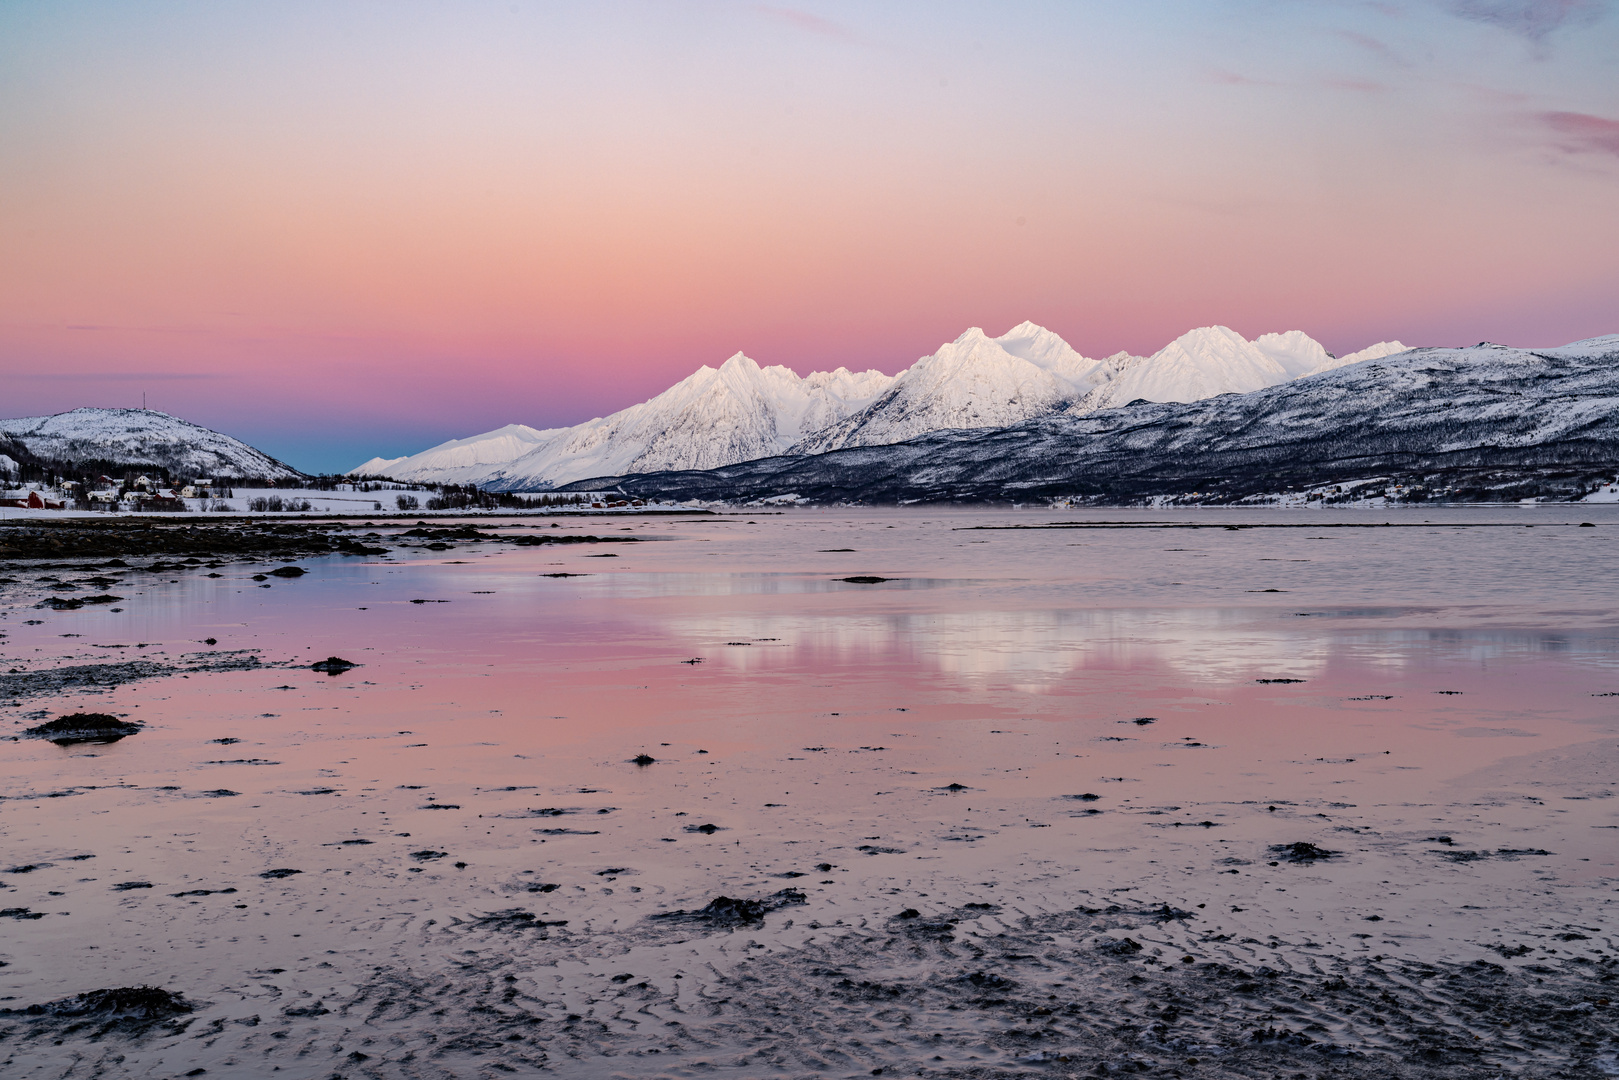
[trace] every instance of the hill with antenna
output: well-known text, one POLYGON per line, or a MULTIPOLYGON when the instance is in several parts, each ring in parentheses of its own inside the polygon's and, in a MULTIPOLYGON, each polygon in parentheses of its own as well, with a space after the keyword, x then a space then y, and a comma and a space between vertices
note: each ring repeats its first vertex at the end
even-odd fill
POLYGON ((294 479, 305 474, 237 439, 156 410, 81 408, 53 415, 0 420, 0 437, 7 441, 0 451, 15 463, 13 467, 0 466, 13 473, 29 468, 60 472, 139 469, 162 470, 175 479, 198 477, 277 480, 294 479))

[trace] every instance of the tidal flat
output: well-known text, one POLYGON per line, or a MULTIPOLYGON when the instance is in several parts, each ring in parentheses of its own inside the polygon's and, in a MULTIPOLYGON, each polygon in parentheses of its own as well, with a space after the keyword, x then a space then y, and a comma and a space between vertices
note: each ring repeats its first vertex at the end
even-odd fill
POLYGON ((339 521, 293 543, 86 539, 80 555, 13 544, 0 566, 0 1070, 6 1077, 868 1077, 1155 1076, 1273 1078, 1619 1076, 1614 898, 1619 897, 1619 507, 1547 506, 1350 511, 805 509, 696 516, 339 521))

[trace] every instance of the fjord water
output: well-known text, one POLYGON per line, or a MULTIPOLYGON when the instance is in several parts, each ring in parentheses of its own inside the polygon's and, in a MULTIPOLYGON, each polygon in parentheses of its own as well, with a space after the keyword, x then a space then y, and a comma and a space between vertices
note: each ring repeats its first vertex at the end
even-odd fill
MULTIPOLYGON (((936 1067, 1028 1068, 984 1022, 942 1012, 903 1020, 794 1018, 791 1047, 698 1006, 758 978, 806 995, 812 978, 783 958, 839 955, 840 970, 948 967, 947 959, 864 957, 857 942, 904 910, 954 913, 960 939, 1028 934, 1029 920, 1124 900, 1188 916, 1131 934, 1152 951, 1290 970, 1331 957, 1453 964, 1611 951, 1619 685, 1617 513, 1603 506, 1347 511, 817 510, 563 522, 564 530, 636 538, 635 543, 397 549, 393 559, 302 559, 306 577, 260 585, 245 566, 206 576, 131 576, 121 611, 36 612, 28 581, 10 587, 0 655, 13 669, 256 650, 271 667, 173 676, 8 704, 8 728, 79 710, 125 714, 147 728, 111 746, 8 742, 0 826, 7 854, 3 905, 47 917, 0 921, 0 996, 16 1007, 103 987, 152 984, 206 1004, 188 1037, 81 1049, 89 1075, 268 1074, 278 1064, 391 1075, 478 1075, 489 1064, 591 1075, 861 1071, 930 1059, 936 1067), (672 931, 655 916, 790 888, 805 897, 741 932, 672 931), (488 1035, 478 1010, 519 1008, 559 1028, 488 1035), (1298 866, 1274 853, 1297 842, 1336 853, 1298 866), (307 666, 332 654, 361 665, 331 677, 307 666), (913 1046, 912 1021, 939 1039, 913 1046)), ((11 1049, 14 1075, 51 1075, 60 1047, 11 1049)), ((1344 1040, 1377 1038, 1337 1014, 1320 1020, 1344 1040)))

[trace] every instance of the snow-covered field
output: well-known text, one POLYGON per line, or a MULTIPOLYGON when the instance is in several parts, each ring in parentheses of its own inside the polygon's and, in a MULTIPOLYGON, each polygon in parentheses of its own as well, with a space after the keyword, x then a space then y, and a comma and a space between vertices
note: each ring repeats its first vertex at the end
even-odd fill
POLYGON ((623 497, 595 492, 592 501, 571 505, 535 506, 527 510, 425 509, 426 501, 434 495, 432 491, 398 489, 372 492, 356 491, 346 488, 340 490, 243 488, 237 487, 230 498, 181 500, 187 508, 183 511, 77 510, 24 509, 0 507, 0 520, 126 517, 136 516, 181 517, 220 517, 231 514, 259 517, 314 517, 338 514, 374 517, 416 517, 533 514, 630 514, 679 508, 676 504, 653 502, 641 506, 611 505, 623 497), (256 500, 282 499, 282 511, 253 510, 256 500), (400 495, 415 499, 421 506, 400 508, 397 501, 400 495))

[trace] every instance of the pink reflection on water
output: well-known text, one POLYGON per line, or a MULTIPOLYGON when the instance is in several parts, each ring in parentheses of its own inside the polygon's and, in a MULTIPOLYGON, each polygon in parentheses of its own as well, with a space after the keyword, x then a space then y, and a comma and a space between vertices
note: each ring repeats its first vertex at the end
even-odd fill
MULTIPOLYGON (((896 514, 852 522, 722 520, 654 526, 672 539, 594 561, 582 551, 466 547, 450 560, 390 564, 309 560, 310 576, 262 590, 239 568, 219 579, 135 580, 123 612, 58 613, 29 628, 10 618, 7 658, 33 666, 256 649, 276 667, 137 682, 27 705, 126 713, 148 729, 114 745, 63 750, 38 741, 8 742, 4 837, 20 862, 96 855, 77 893, 46 876, 12 876, 8 902, 73 916, 41 923, 7 991, 41 997, 88 973, 51 957, 108 971, 95 985, 167 976, 153 956, 182 948, 201 910, 257 964, 389 936, 385 921, 498 908, 525 872, 578 890, 544 894, 543 911, 607 923, 717 890, 767 890, 825 860, 872 896, 900 881, 1016 881, 1070 905, 1068 888, 1193 889, 1174 875, 1240 856, 1240 874, 1194 885, 1204 901, 1284 920, 1302 885, 1259 885, 1267 845, 1304 839, 1364 854, 1365 866, 1307 892, 1316 906, 1380 903, 1392 874, 1409 873, 1412 901, 1531 888, 1546 865, 1572 883, 1613 871, 1605 804, 1525 759, 1614 737, 1614 638, 1583 593, 1612 570, 1577 537, 1514 533, 1446 540, 1517 560, 1546 543, 1563 559, 1504 599, 1466 565, 1441 590, 1350 574, 1371 561, 1422 568, 1432 536, 1380 534, 1351 543, 1221 532, 1142 543, 1141 534, 1087 535, 1080 560, 1071 533, 994 534, 987 547, 945 525, 896 514), (1439 834, 1479 849, 1546 848, 1548 862, 1490 864, 1466 877, 1433 854, 1439 834), (136 917, 151 936, 137 948, 94 925, 136 917), (362 665, 333 678, 307 668, 330 654, 362 665), (151 900, 106 891, 109 881, 150 880, 151 900), (237 888, 213 909, 174 892, 237 888), (904 579, 867 587, 836 580, 865 571, 904 579), (272 888, 257 875, 279 866, 304 873, 272 888), (228 919, 263 919, 258 938, 228 919)), ((214 937, 210 972, 239 962, 214 937)))

